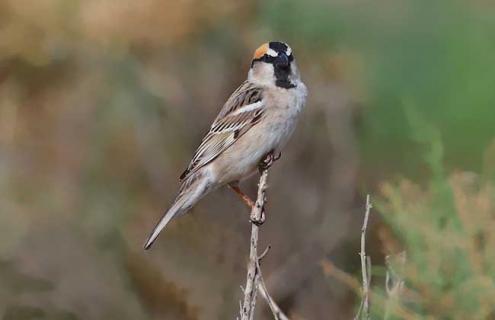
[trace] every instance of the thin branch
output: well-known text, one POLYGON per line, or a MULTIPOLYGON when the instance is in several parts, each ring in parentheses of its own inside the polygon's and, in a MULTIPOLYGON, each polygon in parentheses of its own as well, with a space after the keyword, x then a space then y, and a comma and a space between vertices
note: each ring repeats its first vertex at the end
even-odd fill
POLYGON ((271 248, 271 247, 269 244, 266 248, 258 258, 258 260, 260 263, 262 259, 263 261, 263 259, 267 254, 271 248))
POLYGON ((240 312, 241 320, 253 320, 256 302, 256 294, 258 290, 269 306, 273 314, 275 320, 289 320, 289 318, 282 312, 280 308, 271 297, 268 292, 261 272, 260 262, 267 254, 270 249, 270 245, 258 256, 257 250, 259 234, 259 226, 264 220, 264 207, 266 200, 266 196, 268 169, 264 169, 259 180, 257 198, 255 205, 252 209, 250 217, 252 224, 251 228, 250 251, 250 258, 248 264, 246 280, 246 284, 243 289, 244 295, 244 300, 242 304, 240 302, 240 312))
MULTIPOLYGON (((258 265, 258 255, 257 251, 259 227, 256 223, 252 223, 251 228, 250 251, 248 267, 246 279, 246 284, 244 288, 244 299, 241 311, 241 320, 253 320, 256 301, 256 295, 259 279, 260 277, 258 265)), ((258 191, 256 203, 251 212, 251 221, 262 221, 264 218, 264 208, 266 196, 267 182, 268 170, 266 169, 262 171, 258 186, 258 191)))
POLYGON ((271 310, 275 320, 289 320, 289 319, 283 312, 273 299, 271 297, 268 292, 267 288, 262 275, 260 265, 258 260, 257 265, 257 266, 259 274, 259 282, 258 289, 263 297, 266 301, 270 309, 271 310))
MULTIPOLYGON (((355 292, 358 293, 362 291, 359 281, 352 276, 336 266, 333 262, 327 259, 323 259, 320 263, 322 269, 325 276, 331 277, 339 281, 355 292)), ((402 319, 412 320, 414 319, 418 319, 419 315, 405 308, 399 304, 396 307, 396 315, 402 319)), ((377 303, 379 305, 386 305, 387 299, 381 295, 374 293, 373 298, 377 303)), ((404 293, 410 294, 408 295, 413 295, 414 293, 407 290, 405 286, 403 287, 404 293)))
POLYGON ((362 301, 357 314, 354 319, 363 319, 367 320, 370 319, 369 312, 369 289, 371 278, 371 261, 369 256, 366 256, 365 250, 366 244, 366 234, 369 217, 370 212, 372 207, 369 194, 366 197, 365 215, 361 231, 361 249, 359 254, 361 261, 362 283, 362 301))

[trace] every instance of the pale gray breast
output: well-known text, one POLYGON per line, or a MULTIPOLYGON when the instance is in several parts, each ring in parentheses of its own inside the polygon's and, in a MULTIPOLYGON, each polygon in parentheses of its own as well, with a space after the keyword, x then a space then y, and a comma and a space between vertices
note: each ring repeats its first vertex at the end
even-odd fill
POLYGON ((273 147, 279 151, 283 148, 292 134, 295 128, 301 111, 305 103, 306 91, 305 85, 301 83, 301 86, 289 90, 281 88, 275 88, 266 93, 266 99, 267 107, 266 109, 268 121, 266 123, 269 132, 273 135, 272 140, 273 147))

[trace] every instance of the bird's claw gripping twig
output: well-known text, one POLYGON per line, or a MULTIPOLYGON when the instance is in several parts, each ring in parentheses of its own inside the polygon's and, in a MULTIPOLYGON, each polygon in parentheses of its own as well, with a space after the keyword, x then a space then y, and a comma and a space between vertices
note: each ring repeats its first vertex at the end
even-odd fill
POLYGON ((264 159, 259 163, 259 168, 260 172, 268 169, 272 166, 275 161, 279 160, 281 156, 281 152, 278 153, 278 155, 275 155, 273 151, 269 153, 268 153, 264 159))
POLYGON ((266 219, 265 214, 265 210, 264 208, 265 207, 261 208, 261 216, 260 214, 259 218, 255 216, 251 216, 250 219, 251 223, 252 223, 259 227, 260 226, 264 223, 266 219))

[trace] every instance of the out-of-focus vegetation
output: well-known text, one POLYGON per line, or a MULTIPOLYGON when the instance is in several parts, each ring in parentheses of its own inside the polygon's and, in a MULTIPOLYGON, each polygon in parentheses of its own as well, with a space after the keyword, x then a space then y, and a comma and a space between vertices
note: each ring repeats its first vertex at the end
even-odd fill
MULTIPOLYGON (((382 239, 387 251, 397 253, 401 248, 405 250, 405 259, 399 260, 395 255, 395 265, 389 266, 405 284, 405 288, 398 290, 393 294, 385 291, 384 286, 376 285, 374 294, 377 302, 373 317, 389 319, 401 318, 410 319, 426 318, 437 319, 492 319, 495 315, 495 250, 495 239, 493 232, 495 225, 495 192, 493 180, 484 173, 480 174, 463 171, 455 171, 447 177, 443 169, 443 147, 435 137, 435 129, 425 125, 415 127, 422 130, 420 136, 426 133, 431 137, 425 157, 433 174, 422 186, 405 179, 398 182, 382 184, 381 190, 384 197, 379 206, 390 229, 382 231, 382 239), (391 228, 393 237, 389 232, 391 228)), ((488 162, 493 156, 493 150, 489 149, 485 158, 488 162)))
MULTIPOLYGON (((382 296, 380 278, 382 256, 405 249, 408 259, 403 271, 407 292, 389 317, 473 319, 492 318, 494 305, 493 180, 495 176, 495 47, 495 6, 491 1, 361 0, 260 1, 58 0, 4 0, 0 2, 0 318, 7 319, 232 319, 237 310, 247 253, 248 226, 245 209, 226 189, 208 196, 190 213, 171 224, 152 251, 144 253, 140 247, 150 228, 175 195, 178 176, 225 99, 246 76, 252 51, 265 40, 284 40, 291 45, 310 93, 303 119, 282 158, 271 171, 267 223, 263 226, 262 241, 273 246, 262 267, 271 293, 293 319, 351 319, 355 313, 356 295, 336 280, 326 280, 318 263, 326 257, 351 274, 359 275, 358 243, 364 193, 380 200, 381 221, 373 214, 368 243, 377 275, 373 283, 376 297, 382 296)), ((378 298, 372 302, 374 316, 381 317, 385 311, 378 298)), ((270 318, 262 309, 259 318, 270 318)), ((253 193, 252 181, 245 185, 253 193)))
POLYGON ((494 251, 495 241, 493 233, 495 225, 495 196, 493 184, 471 173, 461 172, 452 175, 449 179, 433 182, 425 189, 406 180, 396 184, 386 184, 383 188, 387 201, 384 211, 399 239, 406 249, 406 261, 399 269, 406 286, 396 304, 387 303, 386 293, 382 295, 383 287, 377 289, 377 295, 384 296, 376 306, 374 317, 382 319, 386 313, 390 319, 400 318, 413 319, 423 318, 440 319, 492 319, 495 315, 495 308, 493 304, 495 297, 495 255, 494 251))

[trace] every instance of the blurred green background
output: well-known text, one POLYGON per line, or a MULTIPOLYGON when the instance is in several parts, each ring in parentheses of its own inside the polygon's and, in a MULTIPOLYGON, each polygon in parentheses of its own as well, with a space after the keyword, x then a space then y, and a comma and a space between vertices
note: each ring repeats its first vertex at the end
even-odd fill
MULTIPOLYGON (((248 251, 249 224, 244 206, 224 188, 208 196, 187 215, 172 222, 151 251, 143 252, 142 242, 163 210, 170 204, 177 190, 178 178, 225 99, 245 79, 253 50, 264 41, 281 40, 291 44, 309 93, 307 107, 291 142, 270 173, 268 219, 262 229, 262 245, 273 246, 262 267, 270 292, 292 319, 352 319, 359 304, 359 292, 337 278, 327 263, 331 263, 360 282, 359 241, 365 194, 370 193, 374 203, 367 245, 373 264, 372 315, 378 319, 495 319, 495 191, 495 2, 487 0, 404 0, 214 1, 114 0, 0 0, 0 318, 5 319, 234 319, 238 308, 248 251), (384 258, 405 250, 407 258, 401 272, 407 291, 391 303, 384 288, 384 258)), ((271 319, 262 301, 258 303, 258 319, 271 319)), ((254 180, 247 182, 245 188, 254 195, 254 180)))

